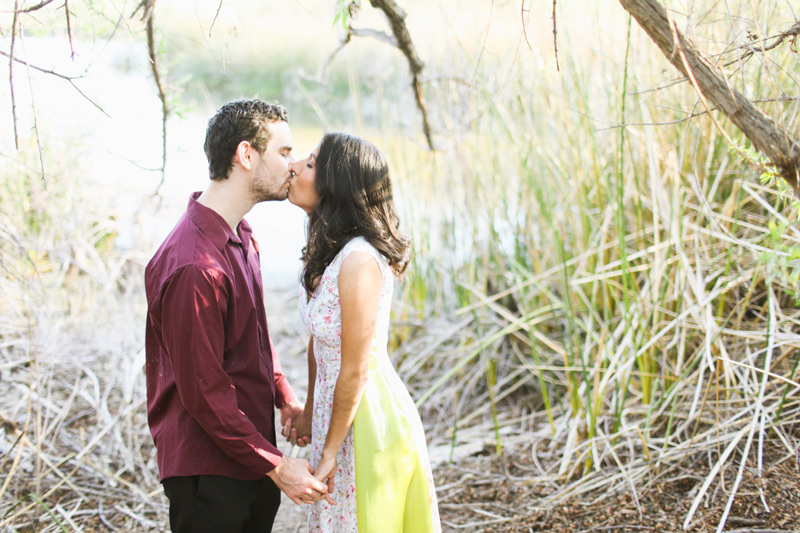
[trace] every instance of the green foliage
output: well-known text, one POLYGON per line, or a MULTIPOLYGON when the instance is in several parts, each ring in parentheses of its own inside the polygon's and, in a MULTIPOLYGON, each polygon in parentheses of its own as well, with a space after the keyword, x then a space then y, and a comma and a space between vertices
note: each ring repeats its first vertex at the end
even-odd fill
MULTIPOLYGON (((800 304, 800 246, 790 243, 794 241, 786 238, 790 228, 796 233, 795 224, 782 217, 779 221, 771 218, 768 222, 768 231, 764 244, 768 251, 762 252, 759 256, 760 261, 764 264, 768 279, 785 285, 786 290, 794 296, 796 303, 800 304)), ((760 182, 765 185, 775 187, 778 192, 776 207, 790 206, 795 213, 800 214, 800 202, 791 186, 780 176, 776 168, 769 163, 765 156, 750 147, 739 147, 735 151, 741 155, 745 161, 754 167, 763 169, 759 177, 760 182)))
POLYGON ((786 221, 777 222, 771 219, 768 223, 769 232, 765 243, 769 251, 760 253, 760 260, 764 263, 769 281, 783 285, 788 292, 794 296, 795 303, 800 305, 800 246, 793 244, 787 244, 787 235, 790 225, 795 232, 794 225, 786 221))
POLYGON ((351 17, 351 13, 353 9, 353 5, 357 3, 352 0, 336 0, 335 13, 333 21, 333 26, 340 24, 343 30, 347 31, 350 25, 351 17))

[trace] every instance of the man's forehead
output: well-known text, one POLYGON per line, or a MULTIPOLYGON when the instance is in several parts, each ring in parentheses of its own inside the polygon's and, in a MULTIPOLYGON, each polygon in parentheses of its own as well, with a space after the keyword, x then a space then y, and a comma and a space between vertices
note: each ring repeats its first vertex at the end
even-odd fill
POLYGON ((290 129, 288 123, 284 121, 277 121, 269 124, 270 135, 270 139, 268 143, 269 147, 277 150, 286 149, 292 149, 293 143, 290 129))

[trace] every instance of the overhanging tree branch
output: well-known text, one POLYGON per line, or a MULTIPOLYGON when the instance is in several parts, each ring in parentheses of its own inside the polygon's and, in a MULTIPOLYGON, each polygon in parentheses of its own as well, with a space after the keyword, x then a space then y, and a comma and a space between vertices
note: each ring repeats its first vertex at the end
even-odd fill
POLYGON ((619 0, 622 7, 631 15, 658 46, 675 68, 693 84, 704 100, 727 116, 751 141, 756 148, 769 159, 783 179, 792 186, 796 194, 800 197, 800 183, 797 176, 800 166, 800 146, 789 131, 779 125, 728 83, 721 70, 703 58, 690 41, 671 25, 665 9, 657 0, 619 0))
POLYGON ((158 68, 156 48, 155 49, 154 28, 153 17, 151 12, 146 24, 149 58, 152 71, 162 109, 162 146, 161 171, 161 180, 156 191, 157 192, 164 183, 165 175, 167 152, 167 120, 169 112, 166 95, 158 68))
POLYGON ((151 69, 161 105, 162 138, 161 179, 154 194, 157 194, 164 182, 167 156, 167 120, 170 112, 164 87, 158 67, 158 57, 155 42, 155 33, 153 17, 156 0, 142 0, 131 16, 134 16, 140 9, 143 12, 141 20, 146 23, 146 29, 148 52, 151 69))
POLYGON ((422 115, 423 129, 429 148, 434 149, 431 129, 428 119, 426 105, 422 94, 421 83, 421 75, 424 65, 417 54, 405 23, 405 12, 392 0, 369 0, 372 7, 379 9, 384 13, 388 20, 395 38, 397 47, 407 59, 412 77, 412 89, 414 93, 417 106, 422 115))

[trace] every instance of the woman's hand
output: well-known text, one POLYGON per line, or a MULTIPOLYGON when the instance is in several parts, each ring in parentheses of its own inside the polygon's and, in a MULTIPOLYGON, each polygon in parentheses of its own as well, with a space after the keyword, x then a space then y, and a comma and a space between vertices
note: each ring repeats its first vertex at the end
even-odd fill
POLYGON ((281 434, 293 445, 304 447, 308 445, 311 441, 311 430, 312 412, 304 409, 293 419, 291 418, 287 419, 281 430, 281 434))
POLYGON ((279 409, 281 421, 281 426, 284 426, 289 419, 293 419, 302 413, 304 409, 304 405, 299 402, 295 400, 286 404, 279 409))
MULTIPOLYGON (((334 489, 334 479, 337 469, 337 464, 335 455, 327 456, 323 453, 319 463, 315 469, 314 476, 319 480, 327 484, 328 489, 328 494, 332 494, 334 489)), ((325 497, 329 501, 331 501, 329 497, 325 497)))

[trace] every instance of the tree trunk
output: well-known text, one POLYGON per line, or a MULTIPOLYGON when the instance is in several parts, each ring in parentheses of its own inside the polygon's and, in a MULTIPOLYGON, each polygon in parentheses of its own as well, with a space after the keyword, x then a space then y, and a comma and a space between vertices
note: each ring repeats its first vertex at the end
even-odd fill
POLYGON ((677 29, 669 19, 663 6, 656 0, 620 0, 621 6, 633 16, 644 31, 651 37, 674 67, 693 83, 700 94, 707 100, 708 104, 720 110, 748 137, 756 148, 767 157, 778 170, 779 174, 794 188, 796 195, 800 196, 798 184, 798 171, 800 167, 800 146, 789 132, 756 107, 733 87, 729 85, 721 70, 702 57, 692 44, 677 29))

